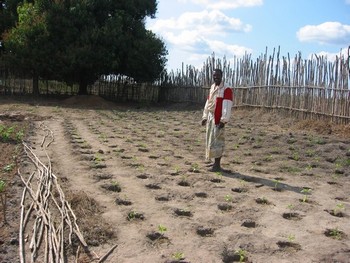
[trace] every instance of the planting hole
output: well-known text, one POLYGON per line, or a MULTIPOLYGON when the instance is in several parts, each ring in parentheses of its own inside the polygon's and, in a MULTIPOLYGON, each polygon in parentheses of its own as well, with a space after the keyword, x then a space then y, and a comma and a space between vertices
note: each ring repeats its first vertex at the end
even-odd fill
POLYGON ((158 201, 170 201, 170 198, 168 196, 162 195, 164 196, 158 196, 154 198, 158 201))
POLYGON ((117 192, 121 192, 121 186, 120 188, 119 184, 118 184, 110 183, 112 184, 107 184, 101 185, 102 188, 108 190, 108 191, 117 192))
POLYGON ((254 200, 256 201, 256 203, 260 204, 269 205, 272 203, 265 198, 258 198, 254 200))
POLYGON ((331 215, 337 217, 343 217, 346 215, 342 212, 334 209, 330 210, 326 210, 328 209, 324 210, 327 212, 331 215))
POLYGON ((180 216, 191 217, 193 215, 191 211, 183 209, 175 209, 174 211, 176 215, 180 216))
POLYGON ((346 238, 346 234, 342 231, 337 228, 333 228, 335 229, 327 229, 324 233, 325 237, 326 236, 334 239, 341 240, 345 238, 346 238))
POLYGON ((210 228, 206 228, 206 227, 201 226, 199 227, 198 227, 196 231, 198 235, 203 236, 201 237, 205 237, 212 236, 214 233, 214 229, 210 228))
POLYGON ((293 220, 297 221, 302 219, 302 216, 299 214, 295 212, 286 212, 288 213, 283 213, 282 217, 283 215, 283 219, 284 218, 288 220, 293 220))
POLYGON ((118 198, 117 198, 115 202, 116 202, 117 205, 121 205, 128 206, 132 205, 132 202, 131 201, 118 198))
POLYGON ((337 185, 339 183, 332 181, 328 181, 327 183, 330 185, 337 185))
POLYGON ((233 192, 240 193, 248 192, 249 191, 245 188, 233 188, 231 189, 233 192))
POLYGON ((188 182, 184 180, 183 180, 179 182, 178 185, 186 187, 190 186, 189 182, 188 182))
POLYGON ((167 237, 162 234, 158 232, 153 232, 149 233, 146 235, 148 239, 149 238, 151 241, 155 241, 164 240, 164 241, 168 240, 168 237, 167 237))
POLYGON ((137 178, 142 179, 146 179, 149 177, 145 174, 140 174, 142 175, 138 175, 137 178))
POLYGON ((146 187, 150 189, 154 189, 157 190, 162 188, 158 185, 156 184, 155 184, 147 184, 146 187))
POLYGON ((240 249, 239 251, 232 250, 228 250, 225 246, 224 250, 221 255, 222 255, 222 259, 223 263, 243 262, 249 262, 249 261, 246 255, 245 256, 245 251, 240 249))
POLYGON ((223 204, 218 204, 218 209, 224 211, 230 211, 232 209, 232 205, 225 203, 221 203, 223 204))
POLYGON ((301 245, 297 243, 286 241, 278 241, 277 244, 281 250, 289 251, 292 250, 297 251, 301 250, 301 245))
POLYGON ((252 220, 248 219, 249 220, 245 220, 242 224, 242 226, 249 228, 255 228, 256 226, 256 222, 252 220))
POLYGON ((208 196, 208 194, 204 192, 199 192, 194 194, 196 195, 194 196, 202 198, 207 198, 208 196))
POLYGON ((145 218, 143 213, 139 213, 134 211, 132 211, 128 213, 127 218, 128 221, 139 220, 144 220, 145 218))
POLYGON ((138 151, 143 152, 149 152, 149 149, 145 148, 138 148, 138 151))
POLYGON ((214 178, 210 180, 211 182, 216 183, 220 183, 224 181, 218 178, 214 178))

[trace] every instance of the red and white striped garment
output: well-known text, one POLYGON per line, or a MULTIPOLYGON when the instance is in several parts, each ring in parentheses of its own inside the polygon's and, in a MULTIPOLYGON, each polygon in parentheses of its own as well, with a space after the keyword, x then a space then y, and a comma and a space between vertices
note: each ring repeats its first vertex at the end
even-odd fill
POLYGON ((223 82, 219 85, 213 84, 210 89, 210 92, 203 111, 203 115, 202 119, 208 119, 208 113, 210 112, 214 115, 215 125, 219 124, 219 122, 227 123, 230 119, 233 102, 233 93, 231 87, 224 87, 223 82))

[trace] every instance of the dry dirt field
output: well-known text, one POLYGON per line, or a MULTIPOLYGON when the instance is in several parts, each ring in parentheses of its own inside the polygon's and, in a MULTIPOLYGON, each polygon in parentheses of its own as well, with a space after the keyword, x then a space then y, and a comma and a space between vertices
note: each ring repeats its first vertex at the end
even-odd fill
MULTIPOLYGON (((25 183, 31 181, 32 187, 43 184, 43 179, 36 176, 38 169, 28 155, 28 149, 50 170, 57 183, 74 212, 81 233, 87 245, 85 252, 75 234, 71 237, 72 243, 67 244, 69 229, 64 233, 66 262, 160 263, 171 262, 209 263, 230 262, 280 263, 287 262, 350 262, 350 126, 337 126, 322 122, 300 121, 282 117, 276 113, 234 109, 230 123, 226 128, 226 150, 222 163, 225 170, 219 173, 210 173, 204 159, 205 128, 200 125, 202 107, 181 104, 161 106, 114 104, 94 96, 82 96, 54 102, 23 102, 0 99, 0 127, 15 127, 15 132, 25 129, 24 144, 0 138, 0 180, 5 182, 5 190, 0 195, 7 198, 5 224, 3 206, 0 204, 0 263, 20 263, 19 249, 21 242, 19 235, 21 211, 33 208, 27 219, 27 226, 23 228, 24 253, 28 263, 32 256, 37 258, 36 262, 44 262, 44 238, 38 246, 38 254, 33 256, 29 248, 34 229, 33 225, 42 215, 28 193, 22 202, 25 183)), ((59 195, 54 189, 46 196, 50 199, 59 195)), ((54 204, 50 201, 52 216, 55 221, 54 204)), ((53 223, 58 228, 61 221, 53 223)))

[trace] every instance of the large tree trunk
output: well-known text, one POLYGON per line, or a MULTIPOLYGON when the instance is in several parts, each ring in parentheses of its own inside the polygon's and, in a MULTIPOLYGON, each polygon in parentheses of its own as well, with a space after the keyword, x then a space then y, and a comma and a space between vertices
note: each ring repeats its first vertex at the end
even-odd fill
POLYGON ((33 96, 38 96, 40 95, 39 88, 39 77, 36 75, 34 75, 33 78, 33 96))
POLYGON ((86 81, 80 81, 79 86, 79 90, 78 95, 88 95, 87 90, 87 85, 86 81))

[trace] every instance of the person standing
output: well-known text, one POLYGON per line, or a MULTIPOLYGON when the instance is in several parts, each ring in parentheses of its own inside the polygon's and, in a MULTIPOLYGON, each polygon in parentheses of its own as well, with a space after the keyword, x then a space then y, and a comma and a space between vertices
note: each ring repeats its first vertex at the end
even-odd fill
POLYGON ((215 160, 210 171, 216 172, 221 171, 221 159, 224 151, 225 143, 225 126, 230 119, 233 102, 233 93, 231 87, 225 87, 222 79, 223 77, 223 73, 221 69, 215 69, 213 73, 213 78, 214 82, 211 86, 209 94, 204 107, 202 118, 202 126, 206 125, 206 160, 211 162, 211 158, 215 160))

